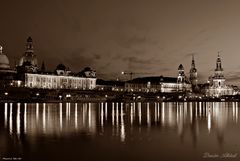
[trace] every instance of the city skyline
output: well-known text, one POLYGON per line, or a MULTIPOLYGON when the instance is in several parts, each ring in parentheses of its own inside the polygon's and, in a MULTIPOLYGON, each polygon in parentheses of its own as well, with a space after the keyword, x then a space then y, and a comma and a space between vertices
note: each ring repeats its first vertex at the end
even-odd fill
POLYGON ((109 79, 122 78, 121 71, 130 71, 142 73, 150 73, 149 75, 177 76, 177 68, 179 64, 183 64, 186 74, 188 74, 191 66, 191 55, 195 54, 195 61, 198 74, 200 80, 206 81, 214 72, 217 55, 219 50, 223 63, 224 74, 229 84, 238 84, 240 68, 237 57, 240 50, 238 43, 240 40, 239 30, 240 22, 238 18, 240 2, 234 1, 231 4, 221 0, 216 1, 180 1, 152 1, 148 3, 141 1, 121 2, 101 1, 83 2, 71 1, 71 3, 63 1, 53 1, 45 3, 33 2, 23 3, 17 2, 13 4, 9 2, 2 2, 3 7, 0 12, 2 12, 0 31, 1 38, 0 42, 12 65, 24 54, 25 42, 26 37, 33 36, 35 52, 39 61, 39 67, 43 59, 47 68, 53 70, 58 63, 63 63, 76 73, 85 66, 89 66, 96 70, 100 77, 104 77, 109 79), (14 12, 20 14, 11 14, 14 12))

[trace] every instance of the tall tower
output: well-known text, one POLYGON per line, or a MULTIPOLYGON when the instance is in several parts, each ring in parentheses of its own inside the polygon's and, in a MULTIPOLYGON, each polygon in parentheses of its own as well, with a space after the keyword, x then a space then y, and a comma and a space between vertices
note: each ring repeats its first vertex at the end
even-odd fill
POLYGON ((25 63, 25 65, 37 67, 37 59, 35 53, 34 55, 33 45, 33 41, 31 37, 28 37, 26 44, 26 49, 24 54, 22 58, 20 59, 19 66, 23 66, 25 63))
POLYGON ((181 63, 178 68, 178 75, 177 79, 178 89, 176 89, 180 92, 184 91, 185 78, 184 69, 183 65, 181 63))
POLYGON ((214 87, 216 88, 220 88, 225 86, 225 80, 223 72, 222 64, 221 59, 219 54, 218 52, 218 56, 216 62, 216 67, 214 75, 212 79, 213 83, 212 81, 214 87))
POLYGON ((190 72, 190 81, 193 87, 196 87, 197 85, 197 70, 195 66, 195 64, 194 55, 192 55, 192 62, 190 72))
POLYGON ((28 37, 26 44, 26 48, 25 52, 21 58, 19 62, 19 67, 24 68, 24 71, 27 72, 34 72, 34 73, 38 71, 38 65, 36 55, 34 54, 33 45, 33 41, 31 37, 28 37))
POLYGON ((182 64, 180 64, 178 68, 178 72, 177 83, 184 83, 185 81, 185 79, 184 68, 182 64))

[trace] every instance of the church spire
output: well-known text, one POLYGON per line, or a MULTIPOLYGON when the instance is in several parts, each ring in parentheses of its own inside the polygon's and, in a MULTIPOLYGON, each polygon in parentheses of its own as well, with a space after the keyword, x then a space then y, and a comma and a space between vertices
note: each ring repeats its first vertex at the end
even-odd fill
POLYGON ((192 62, 191 67, 194 68, 195 68, 195 65, 194 54, 192 54, 192 62))
POLYGON ((195 64, 194 54, 192 54, 192 61, 190 71, 189 75, 190 73, 190 81, 192 85, 193 91, 197 90, 197 70, 195 64))

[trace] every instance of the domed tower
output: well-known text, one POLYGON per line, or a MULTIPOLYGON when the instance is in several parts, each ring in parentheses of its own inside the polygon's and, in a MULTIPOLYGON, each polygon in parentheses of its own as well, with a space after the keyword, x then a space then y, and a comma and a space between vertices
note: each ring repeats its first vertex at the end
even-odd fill
POLYGON ((31 37, 28 37, 26 45, 26 50, 24 54, 21 59, 20 58, 19 65, 20 67, 24 67, 25 68, 27 72, 37 72, 38 67, 36 55, 34 54, 33 45, 33 41, 31 37))
POLYGON ((184 68, 182 64, 180 64, 178 68, 178 72, 177 83, 184 83, 185 81, 185 79, 184 68))
POLYGON ((195 64, 194 55, 192 55, 192 62, 190 72, 190 81, 193 87, 196 87, 197 85, 197 70, 195 66, 195 64))

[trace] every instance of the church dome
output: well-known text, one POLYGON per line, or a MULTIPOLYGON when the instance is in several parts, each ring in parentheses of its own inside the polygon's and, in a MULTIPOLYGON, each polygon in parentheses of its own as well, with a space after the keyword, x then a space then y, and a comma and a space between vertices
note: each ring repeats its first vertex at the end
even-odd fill
POLYGON ((37 64, 37 59, 35 54, 34 53, 33 46, 33 42, 31 37, 28 37, 26 45, 26 49, 25 53, 21 58, 19 62, 19 66, 23 66, 27 61, 27 64, 30 64, 32 66, 37 66, 38 62, 37 64))
POLYGON ((9 69, 10 68, 9 61, 8 57, 4 54, 3 55, 2 49, 3 49, 1 45, 0 48, 0 69, 9 69))
POLYGON ((22 66, 25 62, 29 62, 31 65, 36 66, 37 66, 37 60, 36 56, 30 53, 26 53, 20 60, 19 65, 22 66))
POLYGON ((56 68, 56 70, 66 70, 66 66, 62 64, 59 64, 56 68))
POLYGON ((178 70, 184 70, 184 68, 182 64, 180 64, 178 68, 178 70))

